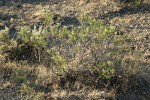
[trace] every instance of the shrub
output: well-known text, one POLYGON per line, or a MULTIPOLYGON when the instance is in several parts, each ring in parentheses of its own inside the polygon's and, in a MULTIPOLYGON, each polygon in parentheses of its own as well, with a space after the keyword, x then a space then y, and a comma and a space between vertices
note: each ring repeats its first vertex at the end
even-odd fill
MULTIPOLYGON (((39 26, 39 28, 38 29, 36 25, 32 30, 30 27, 24 27, 18 32, 16 37, 10 44, 5 42, 8 39, 4 39, 5 46, 6 46, 10 47, 8 49, 11 53, 7 56, 14 61, 18 59, 19 60, 26 60, 31 63, 38 64, 42 64, 55 70, 59 75, 64 75, 67 70, 71 68, 76 69, 83 68, 91 70, 95 70, 99 71, 99 76, 101 77, 110 78, 114 73, 115 68, 114 64, 116 59, 120 59, 125 55, 121 54, 124 52, 128 52, 128 45, 125 45, 124 49, 123 47, 122 49, 122 44, 126 44, 129 40, 127 36, 122 36, 114 35, 115 31, 115 27, 113 27, 109 25, 104 25, 102 20, 96 19, 85 14, 78 16, 78 19, 80 23, 80 26, 61 26, 58 28, 59 24, 53 25, 51 24, 53 20, 54 15, 51 13, 47 13, 46 18, 44 24, 44 26, 39 26), (16 45, 10 45, 14 43, 18 44, 16 45), (74 62, 73 66, 69 63, 71 63, 74 62), (46 28, 50 28, 50 32, 48 29, 46 28)), ((8 41, 9 43, 9 38, 8 41)))

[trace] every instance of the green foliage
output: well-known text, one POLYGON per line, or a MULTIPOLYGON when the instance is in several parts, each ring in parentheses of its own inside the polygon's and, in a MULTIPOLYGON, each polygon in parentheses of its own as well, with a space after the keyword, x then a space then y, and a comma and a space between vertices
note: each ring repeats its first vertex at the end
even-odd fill
POLYGON ((142 0, 135 0, 135 3, 137 6, 141 4, 142 0))
POLYGON ((35 25, 33 30, 32 30, 28 27, 26 27, 22 28, 18 34, 19 36, 20 39, 21 37, 22 44, 20 45, 24 45, 28 44, 34 46, 35 48, 38 47, 42 47, 40 48, 45 47, 47 46, 46 35, 43 33, 42 35, 41 31, 43 30, 38 30, 40 31, 36 30, 36 26, 35 25))
POLYGON ((10 39, 8 33, 9 30, 6 26, 5 29, 0 31, 0 38, 1 44, 9 43, 10 39))
POLYGON ((99 77, 102 78, 111 78, 115 73, 114 67, 115 69, 114 63, 110 61, 105 61, 107 62, 103 62, 96 65, 93 69, 93 71, 98 71, 99 73, 99 77))
POLYGON ((33 91, 28 84, 23 84, 22 83, 20 92, 25 93, 29 93, 33 91))
POLYGON ((54 14, 51 12, 46 12, 45 16, 46 18, 44 19, 46 19, 44 23, 47 25, 51 25, 51 24, 53 20, 54 14))
POLYGON ((56 53, 54 53, 56 54, 52 56, 52 58, 54 65, 59 66, 58 71, 59 74, 64 74, 64 73, 67 69, 67 64, 65 59, 60 55, 56 53))
POLYGON ((0 30, 0 55, 3 59, 8 55, 6 54, 4 53, 6 52, 10 49, 11 43, 11 42, 10 38, 8 34, 9 30, 8 27, 4 27, 6 28, 4 30, 0 30))
POLYGON ((21 70, 14 69, 14 70, 11 76, 11 80, 15 83, 19 85, 19 84, 24 83, 29 83, 33 84, 32 81, 33 83, 36 79, 36 76, 34 74, 31 70, 23 70, 19 69, 21 70))
POLYGON ((24 94, 28 94, 24 97, 25 99, 26 100, 32 100, 30 99, 39 100, 44 100, 44 93, 40 92, 36 92, 27 84, 22 84, 21 87, 20 92, 24 94))

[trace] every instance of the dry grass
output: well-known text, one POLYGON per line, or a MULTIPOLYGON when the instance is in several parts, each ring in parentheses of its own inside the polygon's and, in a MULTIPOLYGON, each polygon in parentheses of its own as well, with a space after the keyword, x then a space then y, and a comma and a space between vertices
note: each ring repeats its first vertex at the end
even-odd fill
MULTIPOLYGON (((77 49, 71 44, 65 44, 67 40, 63 40, 64 47, 56 47, 59 45, 55 45, 55 49, 54 47, 53 50, 58 50, 58 54, 63 54, 60 56, 54 53, 58 60, 58 62, 54 61, 54 56, 51 60, 51 55, 44 53, 42 53, 46 55, 40 57, 35 54, 31 56, 36 56, 42 59, 43 63, 36 61, 38 59, 32 59, 29 64, 28 61, 23 61, 7 59, 8 55, 3 53, 0 54, 0 72, 0 97, 8 99, 12 98, 15 99, 30 98, 29 100, 35 98, 39 98, 36 100, 43 100, 39 97, 50 99, 65 99, 70 100, 83 99, 87 100, 96 99, 116 99, 120 95, 124 95, 130 93, 138 93, 147 91, 139 89, 143 88, 138 81, 139 76, 141 75, 145 81, 149 84, 148 70, 145 68, 149 68, 150 61, 149 57, 150 57, 149 47, 150 49, 149 40, 149 29, 145 28, 145 29, 139 28, 138 25, 148 26, 149 22, 147 21, 149 17, 149 13, 144 13, 139 12, 134 14, 123 14, 123 16, 116 16, 109 19, 110 24, 119 28, 111 34, 118 39, 122 39, 121 43, 116 41, 116 45, 112 44, 104 46, 99 44, 92 44, 88 47, 81 46, 83 51, 75 53, 72 58, 68 60, 67 56, 70 52, 74 53, 73 51, 77 49), (108 64, 114 63, 115 73, 111 77, 107 78, 103 78, 100 76, 102 72, 102 68, 99 66, 107 66, 106 62, 104 63, 99 63, 102 65, 97 65, 97 63, 105 61, 106 60, 108 64), (63 51, 62 48, 64 49, 67 45, 71 45, 70 47, 63 51), (125 42, 124 40, 126 37, 131 41, 125 42), (129 31, 128 28, 132 28, 129 31), (146 74, 140 74, 146 72, 146 74), (105 52, 108 51, 108 54, 105 52), (61 53, 64 52, 64 54, 61 53), (63 58, 64 56, 65 60, 63 58), (15 94, 16 92, 17 96, 15 94)), ((86 0, 80 0, 77 2, 72 1, 68 1, 59 6, 60 3, 49 6, 44 6, 51 10, 55 13, 58 13, 62 16, 68 15, 73 12, 76 17, 80 13, 87 13, 97 18, 101 15, 106 14, 117 11, 118 11, 122 8, 110 0, 90 0, 87 4, 86 0), (72 12, 71 11, 67 8, 71 8, 72 12)), ((45 12, 43 12, 47 10, 40 5, 32 6, 32 4, 23 5, 27 7, 32 8, 33 11, 27 11, 27 9, 21 9, 14 12, 10 10, 11 8, 0 7, 0 13, 7 14, 11 17, 12 13, 24 16, 21 21, 17 21, 23 26, 36 24, 37 22, 41 22, 46 19, 45 12)), ((10 26, 16 25, 17 20, 11 21, 10 22, 9 17, 6 22, 0 19, 0 26, 4 26, 8 21, 11 25, 10 26)), ((0 36, 4 34, 9 32, 9 27, 5 29, 0 31, 0 36)), ((144 94, 144 99, 148 99, 147 98, 144 94)), ((146 3, 150 1, 145 0, 146 3)))

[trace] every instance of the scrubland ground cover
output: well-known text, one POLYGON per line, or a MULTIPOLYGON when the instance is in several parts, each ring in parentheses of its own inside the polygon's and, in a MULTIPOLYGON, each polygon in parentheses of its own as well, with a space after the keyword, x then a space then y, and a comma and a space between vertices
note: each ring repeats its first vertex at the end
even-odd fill
POLYGON ((149 0, 144 0, 140 5, 138 1, 135 1, 138 3, 119 3, 112 0, 93 0, 89 1, 83 0, 51 0, 39 1, 41 0, 33 1, 16 1, 11 0, 6 2, 0 2, 0 99, 5 100, 73 100, 139 100, 150 100, 150 30, 150 9, 149 0))

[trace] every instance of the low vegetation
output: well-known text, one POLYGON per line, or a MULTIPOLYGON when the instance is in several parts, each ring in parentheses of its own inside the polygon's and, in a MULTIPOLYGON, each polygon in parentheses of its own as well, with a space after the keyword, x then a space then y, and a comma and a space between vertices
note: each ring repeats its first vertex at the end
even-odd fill
MULTIPOLYGON (((139 85, 137 77, 141 70, 140 69, 144 64, 147 65, 147 62, 132 59, 132 55, 134 55, 135 48, 133 44, 135 40, 128 34, 122 34, 120 30, 116 27, 109 24, 105 24, 104 20, 97 19, 87 14, 80 14, 76 19, 76 23, 67 25, 66 26, 65 19, 60 17, 59 15, 55 14, 50 11, 46 11, 43 16, 44 16, 44 21, 39 25, 28 26, 24 26, 19 29, 13 34, 9 34, 10 30, 7 26, 2 30, 0 30, 0 68, 1 72, 0 75, 2 79, 2 83, 4 83, 0 85, 0 92, 6 89, 15 89, 14 91, 18 96, 12 98, 18 99, 33 100, 55 99, 59 97, 63 99, 68 98, 65 94, 57 96, 56 95, 52 95, 54 91, 64 90, 65 91, 78 91, 86 88, 100 90, 106 89, 109 93, 105 96, 101 98, 107 99, 108 97, 112 98, 116 98, 117 94, 124 94, 138 89, 139 85)), ((135 0, 136 4, 139 5, 141 2, 141 0, 135 0)), ((4 95, 3 98, 10 98, 4 95)), ((74 19, 74 17, 70 17, 70 18, 74 19)), ((88 97, 82 97, 85 99, 88 97)))

